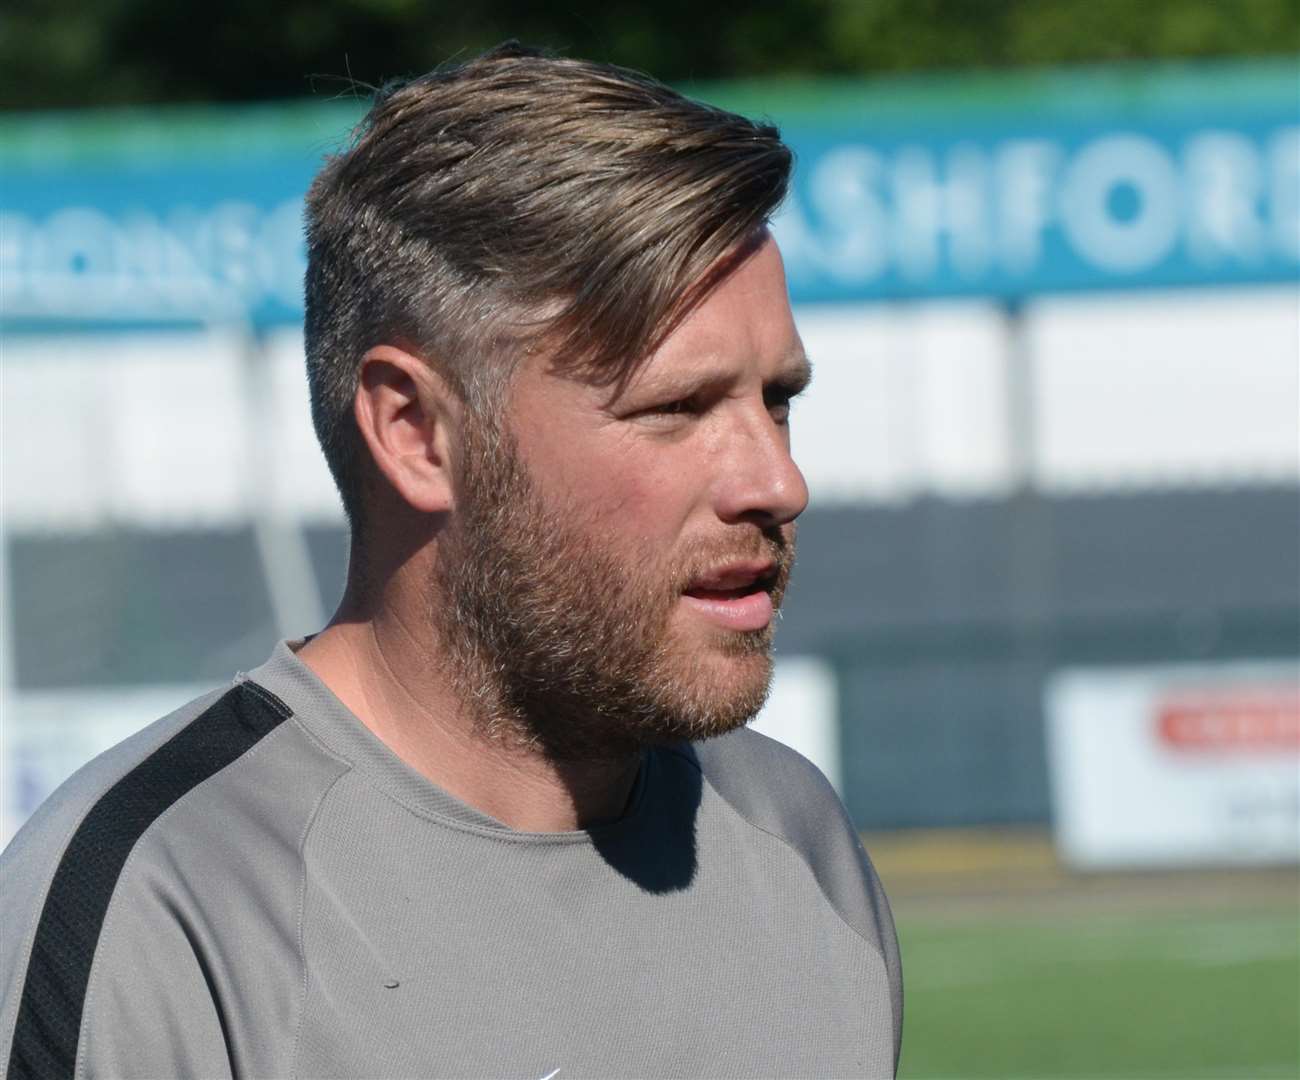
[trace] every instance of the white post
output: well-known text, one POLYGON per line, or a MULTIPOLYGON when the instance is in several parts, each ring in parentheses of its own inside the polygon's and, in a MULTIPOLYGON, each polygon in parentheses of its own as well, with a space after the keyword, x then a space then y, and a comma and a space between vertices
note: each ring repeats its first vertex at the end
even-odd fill
POLYGON ((269 362, 262 347, 262 340, 250 324, 245 323, 241 337, 242 404, 248 423, 249 441, 246 457, 247 496, 249 514, 279 636, 288 639, 315 632, 323 626, 326 615, 301 522, 275 502, 271 479, 277 466, 272 436, 279 419, 274 413, 274 400, 269 377, 269 362))

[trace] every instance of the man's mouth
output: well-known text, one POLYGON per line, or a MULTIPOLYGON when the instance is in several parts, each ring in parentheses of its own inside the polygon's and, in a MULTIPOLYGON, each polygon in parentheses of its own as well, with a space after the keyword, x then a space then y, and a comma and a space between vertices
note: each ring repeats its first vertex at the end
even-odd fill
POLYGON ((689 595, 707 599, 732 599, 758 591, 766 591, 770 588, 777 571, 777 565, 772 560, 739 560, 710 569, 695 577, 685 591, 689 595))
POLYGON ((728 589, 692 588, 686 590, 686 595, 697 599, 723 601, 735 600, 754 593, 766 590, 756 582, 750 585, 728 589))
POLYGON ((694 579, 684 591, 684 599, 695 610, 712 621, 734 630, 757 630, 766 627, 771 621, 773 610, 771 591, 777 571, 776 564, 770 561, 747 561, 733 563, 710 570, 694 579))

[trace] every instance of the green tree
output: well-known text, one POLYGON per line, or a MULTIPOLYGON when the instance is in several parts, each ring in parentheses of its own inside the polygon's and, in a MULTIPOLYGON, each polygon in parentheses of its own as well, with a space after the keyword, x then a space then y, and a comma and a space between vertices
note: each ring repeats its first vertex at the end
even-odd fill
POLYGON ((648 3, 625 0, 498 0, 450 3, 441 0, 235 0, 190 6, 159 0, 10 0, 0 12, 0 104, 9 109, 204 100, 243 101, 348 93, 354 82, 366 85, 421 71, 512 37, 577 55, 643 68, 669 80, 788 75, 856 75, 928 69, 1013 66, 1142 59, 1293 54, 1300 50, 1300 0, 748 0, 658 0, 648 3))

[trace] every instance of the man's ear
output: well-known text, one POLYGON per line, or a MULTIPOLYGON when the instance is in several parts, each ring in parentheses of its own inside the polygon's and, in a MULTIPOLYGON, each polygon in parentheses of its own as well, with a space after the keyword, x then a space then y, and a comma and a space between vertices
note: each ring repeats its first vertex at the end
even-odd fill
POLYGON ((451 388, 424 360, 391 345, 373 346, 363 358, 353 411, 361 434, 379 471, 405 502, 418 511, 436 513, 451 510, 454 502, 449 451, 460 417, 459 401, 451 388))

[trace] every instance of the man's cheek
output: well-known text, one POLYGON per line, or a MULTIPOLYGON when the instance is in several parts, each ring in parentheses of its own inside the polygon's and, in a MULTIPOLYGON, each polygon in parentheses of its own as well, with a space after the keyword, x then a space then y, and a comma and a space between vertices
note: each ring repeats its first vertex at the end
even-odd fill
POLYGON ((649 539, 668 526, 672 517, 672 500, 668 497, 670 480, 654 469, 635 468, 615 473, 592 474, 577 493, 588 504, 591 521, 614 527, 621 532, 633 531, 649 539))

